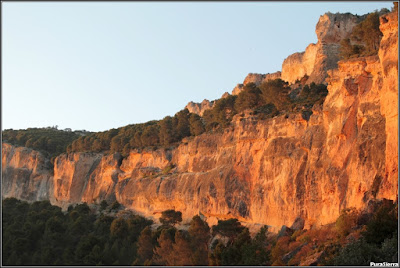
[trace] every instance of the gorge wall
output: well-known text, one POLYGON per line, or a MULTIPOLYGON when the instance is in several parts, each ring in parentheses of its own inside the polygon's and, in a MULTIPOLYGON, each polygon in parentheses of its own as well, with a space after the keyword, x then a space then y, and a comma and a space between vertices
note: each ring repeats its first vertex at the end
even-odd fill
POLYGON ((243 222, 267 224, 277 229, 282 225, 291 225, 298 216, 306 220, 306 227, 331 223, 338 217, 341 210, 350 207, 365 208, 370 200, 378 198, 396 199, 398 184, 398 35, 397 16, 389 14, 381 18, 381 30, 384 34, 378 56, 341 61, 336 69, 327 70, 328 95, 322 107, 314 107, 313 113, 307 122, 300 114, 284 115, 261 121, 249 114, 235 116, 231 127, 219 133, 205 133, 197 137, 187 138, 175 149, 150 151, 132 151, 128 157, 123 159, 119 154, 105 155, 98 153, 77 153, 60 155, 55 160, 53 169, 41 154, 32 150, 3 143, 2 154, 2 198, 12 196, 29 201, 50 199, 53 204, 66 208, 69 204, 83 202, 98 203, 102 200, 116 200, 125 206, 145 216, 158 218, 158 213, 167 209, 180 210, 185 221, 197 214, 203 214, 210 224, 215 224, 217 219, 235 217, 243 222))

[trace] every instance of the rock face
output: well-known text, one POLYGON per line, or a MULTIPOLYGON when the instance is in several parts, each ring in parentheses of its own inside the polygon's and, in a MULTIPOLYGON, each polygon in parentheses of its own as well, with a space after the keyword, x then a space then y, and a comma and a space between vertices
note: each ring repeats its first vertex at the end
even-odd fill
MULTIPOLYGON (((398 128, 398 70, 398 15, 395 13, 390 13, 380 18, 380 30, 382 31, 383 35, 380 46, 379 55, 381 65, 382 85, 380 97, 381 114, 386 118, 385 131, 387 137, 386 142, 385 175, 383 178, 382 185, 386 190, 390 199, 394 199, 398 194, 398 135, 399 137, 398 128)), ((384 197, 384 193, 382 192, 378 193, 379 198, 384 197)))
POLYGON ((52 173, 50 161, 44 157, 41 153, 27 148, 21 147, 17 148, 9 144, 3 143, 2 148, 2 198, 13 197, 23 200, 35 201, 48 200, 52 197, 51 191, 52 187, 52 173))
POLYGON ((339 49, 341 40, 348 37, 355 25, 359 22, 361 18, 350 13, 342 14, 339 13, 333 14, 329 12, 320 17, 319 21, 316 26, 316 33, 318 40, 317 44, 310 44, 303 53, 295 53, 286 58, 282 65, 282 79, 290 83, 293 83, 306 75, 309 76, 307 83, 315 82, 316 83, 324 83, 327 76, 327 71, 337 68, 337 63, 339 59, 339 49))
POLYGON ((54 168, 54 190, 52 194, 54 195, 54 203, 62 208, 66 208, 69 204, 74 203, 85 202, 90 203, 99 202, 103 200, 111 201, 115 200, 115 186, 118 181, 118 173, 120 164, 121 156, 118 154, 103 156, 102 154, 88 153, 80 153, 76 154, 62 155, 56 158, 54 168))
POLYGON ((322 107, 315 107, 308 121, 299 114, 283 115, 261 121, 250 115, 245 118, 234 117, 231 127, 220 133, 207 133, 187 139, 174 149, 145 152, 133 152, 124 160, 118 155, 105 155, 93 153, 75 153, 56 157, 53 175, 45 159, 37 152, 24 148, 18 148, 3 143, 2 173, 3 197, 13 196, 28 200, 50 199, 52 203, 66 207, 69 203, 86 202, 91 203, 115 199, 127 207, 149 217, 158 217, 161 211, 171 209, 182 211, 184 222, 197 214, 205 216, 210 224, 215 224, 217 220, 235 217, 245 223, 269 224, 272 230, 279 230, 282 225, 290 226, 297 222, 307 228, 335 221, 341 210, 350 207, 365 208, 370 200, 385 198, 395 200, 398 194, 398 146, 398 82, 397 17, 389 14, 381 18, 381 29, 384 35, 378 56, 341 61, 336 69, 327 71, 328 95, 322 107))
POLYGON ((205 111, 212 108, 214 104, 214 101, 209 102, 211 101, 205 99, 200 103, 190 102, 184 107, 188 109, 190 113, 194 113, 200 115, 201 117, 204 113, 204 111, 205 111))

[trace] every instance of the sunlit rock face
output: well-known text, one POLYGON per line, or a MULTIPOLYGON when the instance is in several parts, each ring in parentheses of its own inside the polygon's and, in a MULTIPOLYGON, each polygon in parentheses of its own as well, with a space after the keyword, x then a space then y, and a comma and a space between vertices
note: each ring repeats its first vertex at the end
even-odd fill
POLYGON ((2 148, 2 198, 13 197, 23 200, 36 201, 49 200, 51 196, 52 180, 52 173, 50 161, 44 157, 41 153, 24 147, 15 147, 9 144, 3 143, 2 148))
POLYGON ((380 102, 381 112, 385 119, 385 130, 387 138, 386 143, 385 172, 385 176, 383 177, 382 186, 385 190, 378 193, 378 197, 390 196, 391 199, 395 199, 398 194, 398 139, 399 135, 398 130, 398 49, 398 15, 395 13, 390 13, 380 18, 380 29, 383 33, 383 37, 380 45, 379 56, 381 67, 382 85, 380 97, 380 102))
POLYGON ((54 183, 54 187, 53 194, 55 198, 55 204, 65 208, 68 204, 81 202, 83 198, 83 194, 86 190, 87 187, 90 188, 91 182, 90 178, 93 172, 98 166, 103 157, 101 154, 87 153, 81 153, 77 154, 70 154, 66 155, 64 154, 56 158, 54 165, 54 175, 53 179, 54 183))
MULTIPOLYGON (((298 114, 284 115, 261 121, 248 113, 235 116, 230 127, 218 133, 205 133, 199 136, 185 139, 178 147, 169 150, 161 149, 154 151, 133 151, 123 160, 119 154, 106 155, 95 153, 85 153, 63 154, 55 159, 53 171, 41 154, 32 150, 3 144, 2 169, 2 198, 12 196, 30 201, 47 199, 66 208, 69 204, 83 202, 98 203, 102 200, 116 200, 128 208, 148 217, 158 218, 161 211, 169 209, 180 210, 185 222, 198 214, 205 216, 209 224, 215 224, 218 219, 237 218, 245 224, 268 224, 276 231, 283 225, 290 226, 298 217, 305 220, 305 228, 330 223, 336 220, 341 210, 350 207, 361 209, 367 206, 369 200, 385 198, 395 200, 398 194, 398 145, 398 64, 397 17, 390 14, 381 18, 381 28, 383 36, 378 56, 339 61, 337 68, 327 71, 328 94, 322 107, 315 107, 308 121, 298 114)), ((329 41, 337 35, 327 36, 329 41)))
POLYGON ((336 68, 339 57, 340 41, 349 36, 353 28, 359 21, 360 17, 348 13, 344 14, 336 13, 337 14, 327 13, 321 16, 316 26, 316 34, 319 41, 315 44, 310 44, 304 52, 292 54, 285 59, 282 65, 282 79, 290 83, 293 83, 306 75, 309 76, 307 83, 324 83, 327 76, 327 71, 336 68))

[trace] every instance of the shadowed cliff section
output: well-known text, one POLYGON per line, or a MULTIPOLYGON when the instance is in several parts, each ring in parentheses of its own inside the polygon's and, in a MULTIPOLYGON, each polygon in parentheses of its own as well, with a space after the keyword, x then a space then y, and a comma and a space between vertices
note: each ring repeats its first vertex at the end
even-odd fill
POLYGON ((304 219, 306 226, 326 224, 335 221, 341 210, 350 207, 365 208, 370 200, 385 198, 393 200, 397 198, 398 153, 397 149, 398 87, 397 17, 392 13, 381 17, 381 29, 383 36, 378 56, 359 58, 338 62, 338 68, 327 71, 328 94, 322 106, 314 106, 307 121, 301 114, 283 114, 263 120, 253 114, 246 112, 234 116, 230 126, 218 132, 211 132, 184 139, 176 148, 152 150, 132 151, 123 160, 118 154, 86 153, 63 154, 55 159, 54 173, 34 159, 44 159, 35 151, 3 144, 2 170, 3 174, 3 197, 12 196, 27 200, 51 199, 52 203, 65 207, 71 203, 83 202, 98 203, 103 199, 116 200, 125 206, 149 217, 160 211, 173 209, 181 211, 183 219, 187 220, 200 213, 206 216, 210 224, 216 223, 217 219, 235 217, 246 223, 264 223, 278 228, 282 225, 291 225, 298 216, 304 219), (20 191, 37 193, 39 186, 44 184, 42 194, 30 196, 20 191))

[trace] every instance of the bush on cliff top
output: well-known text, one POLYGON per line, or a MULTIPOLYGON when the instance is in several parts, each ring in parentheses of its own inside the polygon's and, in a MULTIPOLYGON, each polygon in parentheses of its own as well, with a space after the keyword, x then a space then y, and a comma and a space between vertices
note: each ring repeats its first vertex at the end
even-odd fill
POLYGON ((351 34, 349 38, 344 39, 341 41, 340 56, 343 59, 347 59, 356 57, 365 56, 377 55, 379 48, 380 41, 382 37, 382 33, 379 28, 380 23, 379 18, 380 16, 389 12, 389 10, 385 9, 381 9, 378 13, 378 11, 368 14, 366 18, 354 27, 351 34))
POLYGON ((188 109, 184 109, 175 114, 173 117, 167 115, 164 119, 157 121, 155 120, 140 124, 134 124, 116 129, 112 129, 107 131, 94 133, 85 137, 81 137, 72 142, 67 148, 67 152, 81 152, 85 151, 100 152, 108 152, 112 153, 119 152, 124 157, 128 156, 130 150, 148 147, 155 148, 158 146, 169 146, 181 141, 184 137, 199 135, 204 132, 204 125, 200 117, 194 114, 189 113, 188 109))
POLYGON ((14 145, 28 147, 36 150, 42 152, 46 156, 50 158, 58 155, 66 151, 67 146, 73 141, 79 138, 81 136, 76 133, 71 131, 67 131, 59 130, 56 128, 29 128, 25 130, 13 130, 11 129, 2 131, 2 135, 3 141, 8 142, 14 145))

